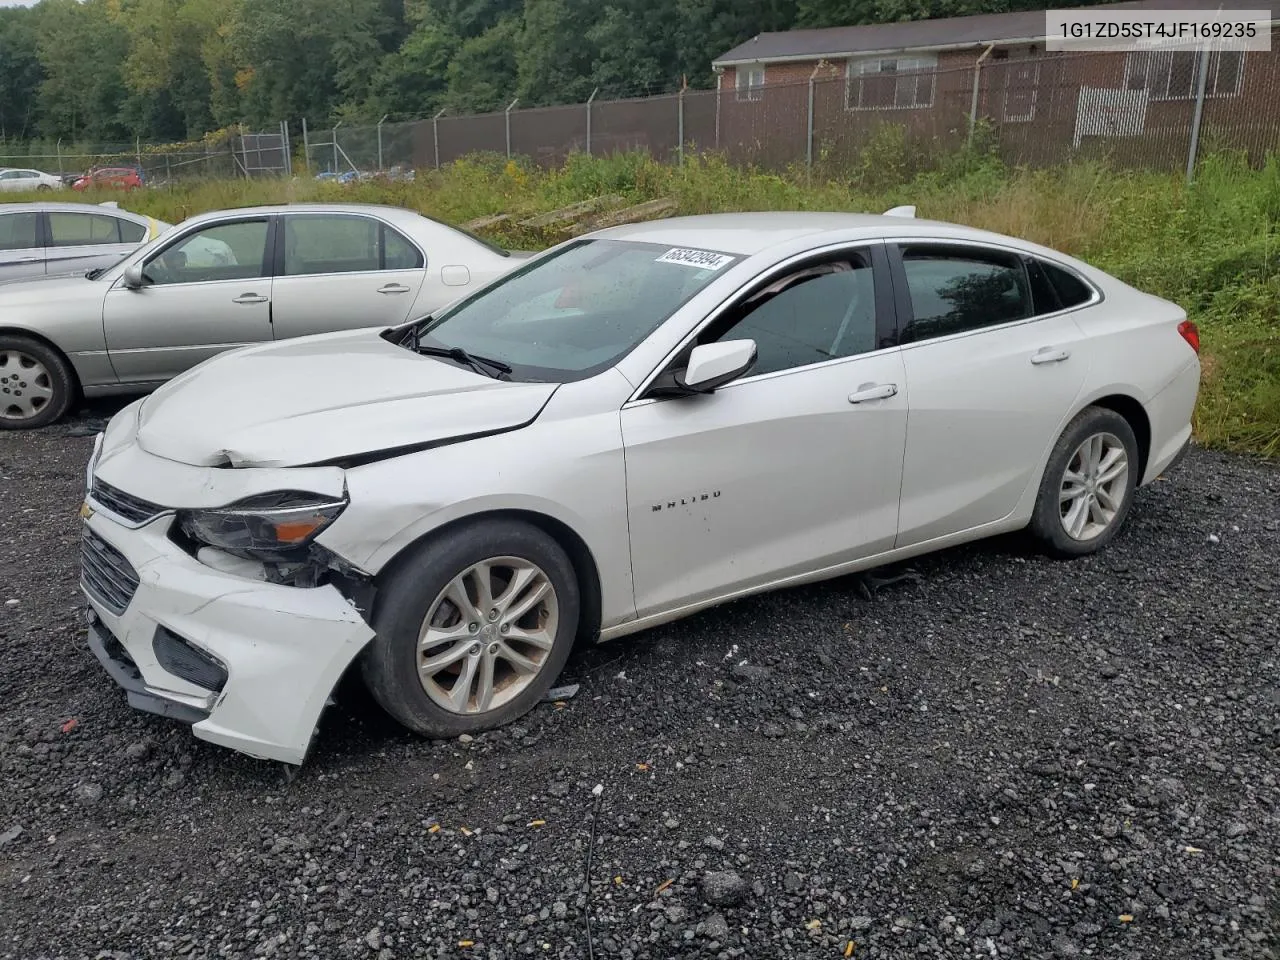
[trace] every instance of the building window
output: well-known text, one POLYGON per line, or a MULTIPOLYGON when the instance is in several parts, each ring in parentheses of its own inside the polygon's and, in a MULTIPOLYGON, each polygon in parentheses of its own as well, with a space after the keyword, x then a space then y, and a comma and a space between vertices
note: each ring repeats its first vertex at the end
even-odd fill
POLYGON ((882 58, 849 62, 846 103, 849 109, 906 109, 928 107, 934 102, 937 61, 933 56, 882 58))
POLYGON ((763 93, 762 89, 765 79, 765 69, 763 65, 753 65, 751 66, 738 66, 735 71, 736 77, 736 100, 741 101, 757 101, 762 99, 763 93))
POLYGON ((1036 58, 1029 58, 1021 60, 1004 60, 999 68, 1004 74, 1003 119, 1007 122, 1025 122, 1034 120, 1036 108, 1040 69, 1040 63, 1036 58))
MULTIPOLYGON (((1201 52, 1193 50, 1130 51, 1126 56, 1125 73, 1125 85, 1127 90, 1138 91, 1145 90, 1151 100, 1171 100, 1196 98, 1198 90, 1201 52)), ((1234 96, 1240 92, 1243 73, 1244 52, 1236 50, 1219 50, 1210 52, 1205 80, 1205 96, 1234 96)))

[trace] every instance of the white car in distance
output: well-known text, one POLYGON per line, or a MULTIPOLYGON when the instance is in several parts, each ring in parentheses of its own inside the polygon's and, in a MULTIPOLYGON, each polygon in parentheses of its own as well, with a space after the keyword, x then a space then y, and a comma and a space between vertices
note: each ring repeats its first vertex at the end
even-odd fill
POLYGON ((60 190, 65 186, 60 177, 34 169, 24 168, 0 168, 0 192, 16 192, 60 190))
POLYGON ((1139 487, 1166 471, 1188 446, 1199 379, 1198 334, 1181 309, 1049 248, 965 227, 896 216, 780 213, 691 217, 613 228, 557 246, 433 317, 386 330, 337 333, 242 349, 210 360, 121 411, 98 439, 89 469, 81 581, 94 613, 89 644, 135 706, 184 719, 199 737, 260 757, 302 763, 333 685, 356 660, 376 700, 406 727, 430 737, 475 733, 522 716, 551 688, 575 641, 619 637, 743 595, 848 573, 1023 527, 1054 555, 1091 554, 1119 532, 1139 487))

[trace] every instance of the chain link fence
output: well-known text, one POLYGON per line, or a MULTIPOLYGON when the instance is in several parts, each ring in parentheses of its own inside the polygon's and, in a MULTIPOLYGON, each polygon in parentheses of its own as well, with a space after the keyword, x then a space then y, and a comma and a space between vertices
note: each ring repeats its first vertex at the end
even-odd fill
POLYGON ((529 109, 517 108, 477 115, 453 116, 443 112, 425 120, 303 132, 308 169, 317 174, 348 179, 437 167, 473 153, 496 153, 554 167, 574 152, 600 155, 639 150, 673 162, 694 151, 715 151, 737 162, 771 169, 884 161, 924 167, 941 153, 974 144, 1014 165, 1047 166, 1080 159, 1104 159, 1120 167, 1190 171, 1194 158, 1208 151, 1241 151, 1255 164, 1280 147, 1280 52, 1152 51, 1047 54, 1004 60, 999 50, 970 64, 940 69, 886 73, 821 64, 809 80, 738 89, 729 76, 721 89, 529 109))
POLYGON ((286 125, 282 123, 279 132, 239 134, 217 144, 148 144, 137 141, 131 143, 65 144, 61 141, 12 144, 0 143, 0 168, 36 169, 55 175, 70 183, 94 169, 123 167, 140 171, 144 182, 153 185, 192 179, 244 178, 286 175, 291 169, 290 145, 286 125))

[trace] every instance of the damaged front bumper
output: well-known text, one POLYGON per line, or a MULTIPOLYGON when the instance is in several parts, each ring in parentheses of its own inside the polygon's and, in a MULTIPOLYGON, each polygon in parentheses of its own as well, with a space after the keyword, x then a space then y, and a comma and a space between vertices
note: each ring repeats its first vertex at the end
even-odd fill
POLYGON ((359 612, 333 585, 303 588, 261 582, 214 570, 186 554, 167 537, 172 516, 162 516, 145 526, 129 531, 101 514, 91 513, 85 521, 81 586, 97 618, 90 626, 89 644, 111 676, 125 688, 132 706, 191 723, 195 736, 257 757, 297 764, 303 762, 324 706, 341 675, 374 634, 359 612))
MULTIPOLYGON (((81 587, 92 609, 88 645, 134 707, 190 723, 195 736, 257 757, 297 764, 304 760, 322 711, 340 677, 375 634, 355 604, 336 585, 297 586, 271 582, 236 567, 219 569, 194 557, 170 536, 176 515, 147 501, 163 502, 163 493, 196 503, 227 503, 247 489, 280 486, 273 471, 213 471, 151 457, 127 441, 113 443, 110 428, 105 443, 100 435, 88 470, 89 494, 82 511, 81 587)), ((319 487, 335 478, 318 473, 309 478, 319 487)))

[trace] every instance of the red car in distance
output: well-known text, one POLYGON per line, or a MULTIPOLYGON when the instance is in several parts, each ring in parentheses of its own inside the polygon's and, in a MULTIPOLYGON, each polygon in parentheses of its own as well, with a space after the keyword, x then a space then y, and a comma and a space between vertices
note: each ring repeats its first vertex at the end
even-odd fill
POLYGON ((91 187, 129 190, 143 187, 143 181, 138 169, 133 167, 103 167, 90 170, 87 174, 72 183, 72 189, 82 191, 91 187))

